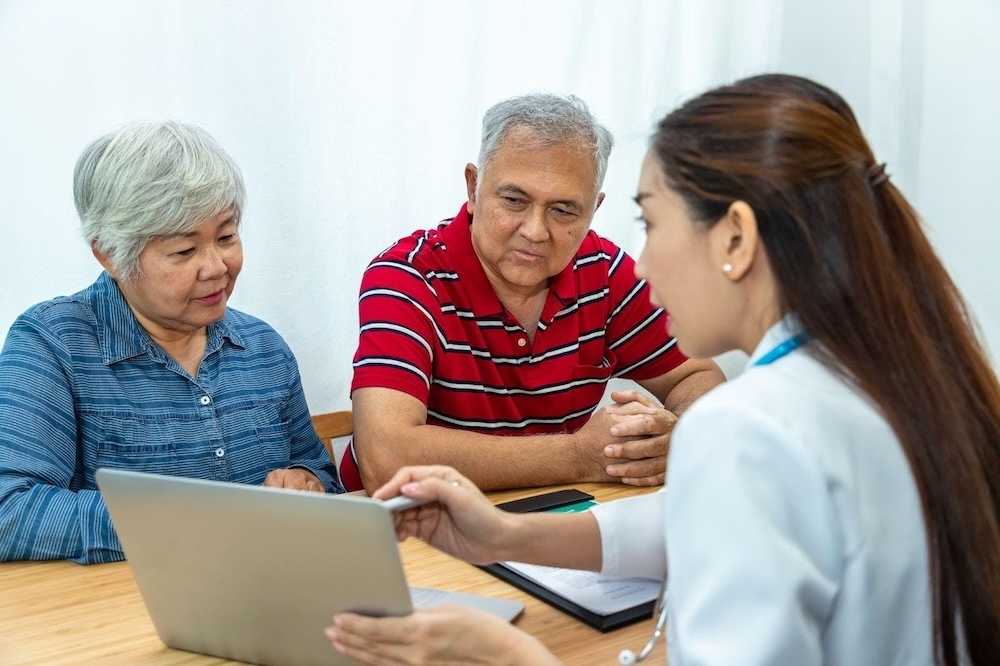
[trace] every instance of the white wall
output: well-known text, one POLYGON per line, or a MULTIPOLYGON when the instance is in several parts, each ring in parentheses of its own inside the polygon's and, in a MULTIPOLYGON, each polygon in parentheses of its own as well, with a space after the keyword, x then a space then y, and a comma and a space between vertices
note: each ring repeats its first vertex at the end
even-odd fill
MULTIPOLYGON (((250 198, 244 222, 246 261, 232 304, 269 321, 286 337, 300 361, 307 395, 314 412, 346 407, 356 335, 356 291, 367 260, 398 237, 455 213, 463 200, 462 167, 477 156, 479 119, 488 105, 508 95, 541 89, 578 93, 613 128, 618 139, 605 187, 608 197, 594 224, 633 252, 642 244, 631 197, 646 138, 656 118, 684 98, 712 85, 760 71, 783 70, 812 76, 840 90, 849 99, 894 179, 927 217, 934 240, 980 319, 992 349, 1000 351, 1000 305, 986 253, 1000 242, 995 216, 976 194, 988 192, 997 166, 1000 16, 992 0, 888 0, 829 2, 817 0, 656 0, 611 2, 568 0, 321 2, 190 0, 184 2, 0 0, 0 234, 5 252, 0 267, 0 336, 30 304, 88 286, 100 270, 80 238, 71 195, 72 166, 83 146, 96 135, 132 119, 170 117, 198 122, 218 137, 244 169, 250 198)), ((734 373, 741 359, 725 361, 734 373)))

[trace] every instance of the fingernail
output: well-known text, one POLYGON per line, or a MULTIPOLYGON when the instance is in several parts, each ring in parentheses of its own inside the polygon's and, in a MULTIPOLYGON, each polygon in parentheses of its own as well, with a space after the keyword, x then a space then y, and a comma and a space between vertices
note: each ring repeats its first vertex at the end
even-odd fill
POLYGON ((614 436, 619 436, 621 431, 619 427, 615 426, 610 429, 610 433, 614 436))
MULTIPOLYGON (((611 457, 615 455, 614 447, 610 446, 606 446, 604 450, 604 454, 609 457, 611 457)), ((616 429, 613 428, 611 433, 617 435, 616 429)))
POLYGON ((415 482, 410 482, 412 483, 408 483, 401 487, 401 492, 411 492, 416 491, 419 487, 419 483, 415 482))
POLYGON ((617 476, 619 473, 619 469, 616 465, 611 465, 606 467, 606 473, 611 476, 617 476))
POLYGON ((336 635, 336 629, 333 627, 328 627, 324 629, 325 636, 326 635, 329 639, 333 639, 336 635))

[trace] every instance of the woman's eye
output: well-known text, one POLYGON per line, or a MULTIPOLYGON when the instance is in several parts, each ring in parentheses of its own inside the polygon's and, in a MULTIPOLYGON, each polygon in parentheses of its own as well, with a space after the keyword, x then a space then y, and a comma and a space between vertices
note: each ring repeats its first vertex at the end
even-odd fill
POLYGON ((193 254, 194 250, 194 248, 189 248, 184 250, 178 251, 174 253, 175 255, 184 256, 189 256, 193 254))
POLYGON ((223 243, 227 243, 233 241, 235 238, 235 234, 227 234, 229 235, 220 236, 219 241, 223 243))

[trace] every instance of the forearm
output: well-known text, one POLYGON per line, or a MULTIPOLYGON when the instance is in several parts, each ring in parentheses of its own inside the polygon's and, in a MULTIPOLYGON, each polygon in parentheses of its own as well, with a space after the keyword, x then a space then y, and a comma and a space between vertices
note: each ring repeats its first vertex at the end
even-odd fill
POLYGON ((301 468, 313 474, 322 485, 325 492, 343 492, 343 488, 340 482, 334 465, 325 448, 320 444, 321 452, 310 451, 304 452, 296 452, 293 447, 289 465, 289 469, 301 468))
POLYGON ((290 468, 298 467, 307 470, 317 477, 326 492, 343 492, 343 487, 340 481, 333 459, 318 436, 313 426, 296 367, 291 392, 291 398, 283 409, 283 419, 290 423, 290 468))
POLYGON ((410 425, 376 429, 364 436, 368 430, 363 419, 357 419, 355 450, 365 488, 371 493, 391 478, 399 468, 412 465, 445 465, 453 467, 485 491, 512 488, 545 486, 586 480, 606 481, 611 479, 585 465, 575 437, 569 434, 533 435, 508 437, 487 435, 430 425, 410 425))
POLYGON ((540 565, 600 572, 603 558, 601 535, 597 521, 588 510, 583 512, 511 514, 496 553, 498 561, 515 561, 540 565))
POLYGON ((41 484, 28 485, 24 480, 6 479, 0 486, 0 561, 22 560, 70 559, 82 564, 116 561, 124 558, 121 546, 100 493, 95 490, 74 491, 41 484))
POLYGON ((679 416, 696 400, 716 386, 725 382, 725 376, 715 363, 709 359, 704 361, 687 361, 693 365, 692 372, 679 381, 664 395, 657 395, 666 409, 679 416))

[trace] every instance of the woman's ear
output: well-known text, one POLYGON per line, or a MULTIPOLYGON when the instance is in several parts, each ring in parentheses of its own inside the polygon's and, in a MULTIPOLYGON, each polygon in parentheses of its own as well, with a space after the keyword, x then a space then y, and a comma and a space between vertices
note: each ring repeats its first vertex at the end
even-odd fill
POLYGON ((95 243, 91 244, 92 253, 105 270, 117 281, 119 278, 118 272, 115 267, 110 256, 99 250, 95 243))
POLYGON ((720 270, 733 281, 739 281, 746 275, 754 263, 759 239, 756 217, 751 207, 745 201, 739 200, 731 204, 728 210, 709 232, 712 240, 712 249, 713 259, 718 262, 720 270))

